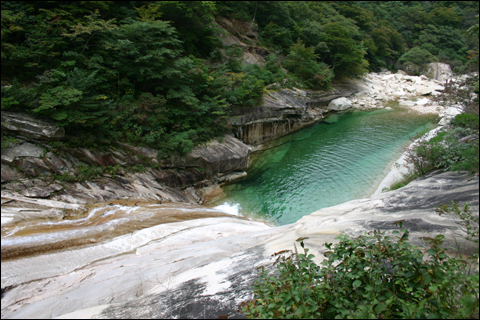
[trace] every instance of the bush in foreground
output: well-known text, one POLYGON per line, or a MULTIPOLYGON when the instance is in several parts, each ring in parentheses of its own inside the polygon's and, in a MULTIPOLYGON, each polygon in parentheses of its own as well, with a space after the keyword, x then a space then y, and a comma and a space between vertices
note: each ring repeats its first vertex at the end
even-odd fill
POLYGON ((244 305, 243 312, 251 318, 469 318, 478 315, 478 273, 471 274, 467 262, 458 258, 450 258, 441 247, 443 236, 426 239, 430 246, 427 250, 415 246, 408 242, 408 231, 401 228, 401 232, 393 230, 394 236, 387 235, 383 232, 371 232, 352 240, 346 234, 338 237, 340 241, 337 245, 325 244, 329 250, 321 267, 312 262, 314 257, 304 245, 303 238, 297 239, 304 250, 304 254, 292 253, 289 257, 280 252, 274 265, 276 269, 273 275, 263 268, 254 286, 254 299, 244 305))

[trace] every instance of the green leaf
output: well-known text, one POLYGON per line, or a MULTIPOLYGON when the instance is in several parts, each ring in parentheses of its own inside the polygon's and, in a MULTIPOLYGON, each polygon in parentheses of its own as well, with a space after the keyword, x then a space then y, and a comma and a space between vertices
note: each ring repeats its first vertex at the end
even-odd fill
POLYGON ((360 280, 355 280, 353 283, 353 287, 354 289, 360 287, 362 283, 360 280))
POLYGON ((429 286, 429 290, 433 293, 435 293, 438 289, 439 288, 435 285, 433 284, 429 286))
POLYGON ((382 303, 381 303, 377 305, 374 310, 375 310, 376 313, 379 314, 383 311, 387 309, 387 308, 386 304, 382 303))

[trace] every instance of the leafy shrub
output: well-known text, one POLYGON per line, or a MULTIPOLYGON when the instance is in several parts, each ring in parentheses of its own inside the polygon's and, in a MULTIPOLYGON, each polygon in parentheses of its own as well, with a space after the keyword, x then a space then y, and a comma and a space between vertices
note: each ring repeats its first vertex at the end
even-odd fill
POLYGON ((305 47, 304 42, 300 40, 292 46, 288 58, 285 62, 285 66, 306 88, 315 89, 325 88, 329 86, 334 74, 325 63, 315 61, 318 57, 315 53, 315 47, 305 47))
POLYGON ((466 139, 461 139, 475 134, 475 131, 469 128, 465 128, 460 126, 452 129, 446 132, 440 133, 435 137, 428 141, 420 141, 417 146, 407 152, 407 162, 412 164, 414 168, 414 173, 418 176, 423 175, 433 170, 441 168, 445 168, 445 170, 456 171, 466 170, 472 173, 479 173, 479 147, 478 138, 466 139))
POLYGON ((458 202, 452 201, 451 203, 451 207, 445 204, 435 209, 435 211, 441 215, 452 215, 460 219, 458 223, 462 228, 467 235, 466 239, 474 242, 478 244, 479 242, 479 217, 472 214, 470 210, 470 203, 465 203, 461 209, 458 202))
POLYGON ((412 181, 420 177, 421 177, 421 175, 415 172, 413 172, 411 173, 405 174, 402 179, 394 183, 389 187, 387 188, 385 188, 381 191, 389 191, 398 189, 403 187, 407 185, 412 181))
POLYGON ((265 43, 274 48, 276 52, 287 54, 288 52, 288 48, 292 46, 293 44, 292 36, 292 32, 287 28, 278 26, 275 22, 271 22, 261 31, 261 40, 265 43))
POLYGON ((438 59, 428 51, 419 47, 414 47, 408 51, 401 56, 398 61, 404 68, 407 72, 411 74, 418 75, 423 71, 427 63, 434 62, 438 62, 438 59))
POLYGON ((297 240, 304 249, 304 254, 293 253, 287 257, 281 252, 275 263, 275 271, 272 275, 265 268, 261 269, 260 276, 253 287, 254 291, 254 299, 244 305, 243 312, 250 318, 418 318, 468 318, 473 316, 478 309, 478 274, 470 274, 466 262, 458 258, 449 258, 441 246, 444 236, 440 235, 428 240, 430 248, 424 251, 408 242, 408 231, 401 228, 401 232, 393 231, 394 236, 389 236, 382 232, 370 232, 355 239, 350 239, 347 234, 335 238, 341 240, 337 245, 325 244, 330 251, 324 253, 327 257, 320 267, 313 262, 314 257, 304 245, 302 238, 297 240))
POLYGON ((479 116, 474 114, 463 113, 458 115, 451 121, 451 125, 465 128, 469 128, 474 130, 478 130, 479 128, 479 116))

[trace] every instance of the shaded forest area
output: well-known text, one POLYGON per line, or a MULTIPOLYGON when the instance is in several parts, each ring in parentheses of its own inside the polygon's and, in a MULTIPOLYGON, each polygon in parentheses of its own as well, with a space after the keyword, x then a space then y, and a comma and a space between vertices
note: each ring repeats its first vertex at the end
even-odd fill
MULTIPOLYGON (((363 1, 350 2, 276 1, 2 1, 1 83, 2 109, 27 113, 52 120, 66 129, 70 145, 100 148, 118 141, 151 146, 160 151, 159 156, 188 152, 194 146, 229 131, 226 119, 236 108, 258 105, 268 85, 278 83, 285 87, 295 87, 317 90, 328 89, 332 81, 386 68, 393 71, 401 68, 411 74, 421 74, 426 63, 439 61, 449 63, 458 74, 478 70, 478 3, 474 1, 397 1, 393 2, 363 1), (216 21, 221 17, 246 22, 259 33, 254 43, 265 52, 263 65, 242 63, 242 48, 222 45, 222 35, 216 21)), ((10 139, 2 130, 2 148, 10 139)))

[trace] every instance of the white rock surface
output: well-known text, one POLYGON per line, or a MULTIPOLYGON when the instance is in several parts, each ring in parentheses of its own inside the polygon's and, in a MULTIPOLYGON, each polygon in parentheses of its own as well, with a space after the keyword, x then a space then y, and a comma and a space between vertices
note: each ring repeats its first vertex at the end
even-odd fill
MULTIPOLYGON (((301 237, 310 237, 305 242, 318 263, 323 260, 325 249, 324 242, 337 242, 334 238, 343 232, 354 237, 371 230, 391 230, 395 220, 403 219, 405 227, 411 230, 410 238, 414 244, 422 244, 420 237, 431 236, 440 233, 445 235, 447 247, 455 247, 454 234, 458 241, 463 235, 454 221, 448 217, 434 213, 434 207, 452 200, 471 202, 473 211, 478 213, 478 177, 471 177, 465 174, 435 172, 401 189, 323 209, 304 217, 294 224, 272 228, 261 223, 230 217, 200 219, 156 226, 86 248, 17 260, 2 262, 2 289, 9 285, 16 286, 3 293, 1 318, 216 318, 226 314, 235 316, 240 303, 253 297, 250 288, 257 274, 257 267, 271 264, 270 255, 281 250, 294 248, 295 240, 301 237)), ((474 251, 460 240, 459 244, 466 253, 474 251)))
POLYGON ((453 78, 453 73, 451 68, 449 64, 441 63, 438 62, 434 63, 429 63, 428 65, 427 74, 433 79, 437 80, 441 82, 444 82, 452 78, 453 78))
POLYGON ((332 100, 328 105, 328 109, 330 110, 337 111, 341 111, 346 110, 352 107, 351 101, 348 99, 344 97, 343 97, 332 100))
MULTIPOLYGON (((351 103, 354 108, 360 109, 381 108, 387 101, 399 101, 399 105, 413 110, 420 113, 431 113, 438 114, 447 109, 448 106, 431 101, 430 96, 436 96, 445 90, 444 82, 434 79, 429 79, 425 76, 409 76, 402 72, 395 73, 397 74, 383 73, 371 73, 367 74, 361 79, 352 80, 358 87, 364 89, 351 97, 351 103), (418 99, 417 103, 414 99, 418 99)), ((466 77, 450 78, 455 83, 466 77)))
POLYGON ((441 120, 439 121, 439 125, 444 126, 444 125, 448 125, 453 118, 455 118, 456 115, 461 114, 463 110, 462 106, 458 105, 455 105, 447 109, 440 114, 441 120))

